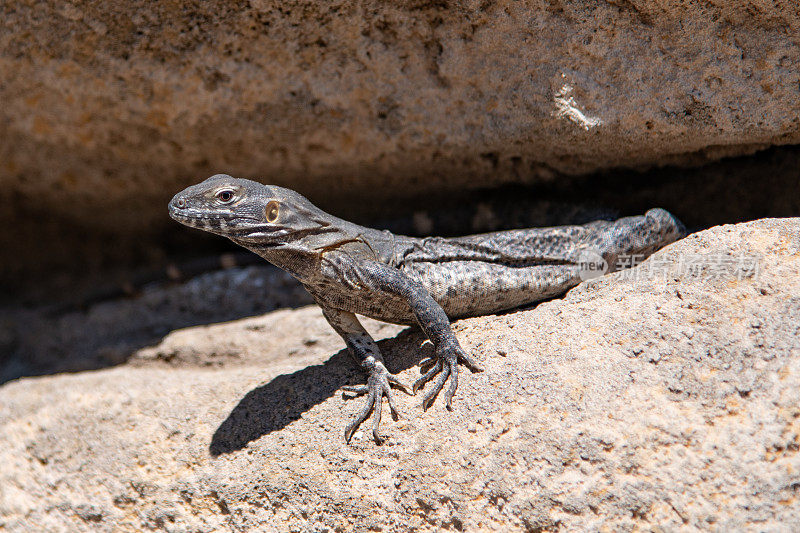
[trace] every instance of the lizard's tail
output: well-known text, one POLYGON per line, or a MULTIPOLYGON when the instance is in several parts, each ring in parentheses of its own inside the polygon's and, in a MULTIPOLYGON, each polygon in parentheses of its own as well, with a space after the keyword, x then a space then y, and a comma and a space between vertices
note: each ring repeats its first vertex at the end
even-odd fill
POLYGON ((666 210, 658 208, 648 210, 643 216, 626 217, 618 220, 606 227, 601 233, 601 248, 603 257, 606 261, 611 271, 637 264, 659 249, 686 235, 685 228, 681 222, 666 210))

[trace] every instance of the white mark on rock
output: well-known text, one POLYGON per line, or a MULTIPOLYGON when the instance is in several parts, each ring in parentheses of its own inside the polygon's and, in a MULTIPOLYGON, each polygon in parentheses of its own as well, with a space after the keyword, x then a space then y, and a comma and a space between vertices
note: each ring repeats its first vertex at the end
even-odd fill
POLYGON ((565 83, 555 95, 554 101, 557 109, 556 117, 565 117, 582 127, 587 131, 591 128, 599 126, 602 122, 600 118, 596 117, 589 117, 577 107, 577 103, 572 95, 573 87, 565 83))

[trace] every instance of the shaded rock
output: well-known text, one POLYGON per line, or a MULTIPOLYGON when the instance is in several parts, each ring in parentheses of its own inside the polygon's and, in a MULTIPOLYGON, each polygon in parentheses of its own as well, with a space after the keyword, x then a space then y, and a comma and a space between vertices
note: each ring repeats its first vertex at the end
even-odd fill
MULTIPOLYGON (((77 309, 50 313, 47 308, 34 310, 12 309, 5 313, 0 312, 0 347, 6 346, 6 353, 0 352, 0 383, 19 376, 93 369, 124 362, 135 351, 155 344, 171 330, 204 324, 232 320, 282 308, 308 305, 312 300, 306 290, 287 273, 260 260, 261 265, 206 273, 181 284, 156 284, 143 288, 142 294, 100 302, 85 309, 77 309)), ((211 357, 206 357, 195 348, 188 348, 180 354, 159 355, 158 351, 142 351, 138 357, 160 357, 166 360, 196 357, 208 365, 218 365, 220 360, 241 357, 241 344, 235 348, 220 349, 211 357)))
MULTIPOLYGON (((358 406, 335 393, 342 384, 363 381, 315 307, 279 311, 259 317, 174 332, 134 357, 135 364, 93 372, 18 380, 0 387, 0 526, 10 531, 101 531, 164 529, 173 531, 254 530, 547 530, 656 530, 696 529, 793 531, 800 528, 800 241, 800 219, 764 220, 709 229, 669 246, 638 267, 580 285, 563 297, 524 311, 457 321, 455 331, 465 348, 481 359, 487 371, 463 376, 452 414, 439 403, 423 414, 417 398, 402 397, 400 422, 383 422, 388 443, 375 447, 368 432, 357 433, 351 446, 344 445, 341 431, 358 406), (202 360, 225 347, 244 354, 210 369, 202 360), (189 348, 202 356, 181 358, 189 348)), ((429 349, 418 332, 370 323, 392 369, 408 381, 417 373, 413 366, 429 349)))

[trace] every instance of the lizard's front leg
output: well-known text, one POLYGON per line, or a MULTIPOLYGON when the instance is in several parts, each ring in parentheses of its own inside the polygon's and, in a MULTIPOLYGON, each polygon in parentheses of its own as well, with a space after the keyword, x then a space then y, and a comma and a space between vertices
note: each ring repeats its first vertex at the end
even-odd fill
POLYGON ((382 404, 382 398, 386 396, 392 417, 396 421, 399 416, 392 397, 391 386, 395 386, 407 393, 412 394, 401 381, 387 370, 377 344, 363 327, 353 313, 339 310, 318 302, 326 319, 347 344, 349 351, 368 374, 367 385, 345 386, 343 390, 360 395, 367 394, 367 401, 355 419, 345 428, 345 438, 348 443, 357 428, 374 410, 373 423, 373 436, 376 443, 381 444, 384 440, 378 433, 381 418, 382 404))
POLYGON ((435 346, 435 356, 421 363, 422 376, 414 383, 413 391, 420 389, 429 381, 435 378, 433 386, 423 398, 423 408, 428 409, 449 378, 451 383, 445 393, 445 404, 448 410, 452 410, 452 400, 458 385, 459 362, 463 364, 473 372, 479 372, 483 370, 477 362, 463 350, 454 334, 448 317, 443 309, 421 284, 396 269, 380 263, 367 263, 362 265, 361 280, 370 284, 374 289, 393 293, 406 300, 420 327, 435 346))

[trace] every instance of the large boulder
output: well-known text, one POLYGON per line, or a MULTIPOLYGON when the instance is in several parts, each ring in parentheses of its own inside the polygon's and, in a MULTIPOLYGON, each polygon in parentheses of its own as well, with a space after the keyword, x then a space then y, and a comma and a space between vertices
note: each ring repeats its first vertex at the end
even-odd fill
POLYGON ((683 2, 671 5, 651 0, 626 2, 356 1, 147 2, 7 2, 0 10, 0 196, 10 207, 1 213, 16 224, 14 213, 38 213, 26 223, 44 226, 51 220, 76 223, 92 232, 136 233, 165 227, 164 202, 179 188, 219 170, 289 185, 335 206, 358 210, 352 195, 377 200, 513 182, 533 182, 609 168, 695 163, 769 146, 799 142, 798 104, 800 16, 792 3, 683 2))
MULTIPOLYGON (((479 358, 487 370, 480 374, 464 373, 452 414, 438 402, 427 412, 420 411, 419 398, 398 397, 404 417, 397 423, 384 416, 385 446, 375 446, 368 431, 357 433, 351 445, 343 443, 342 430, 359 405, 336 394, 341 385, 363 380, 316 307, 276 311, 262 316, 180 330, 135 353, 128 364, 105 370, 16 380, 0 387, 0 528, 10 531, 213 531, 224 529, 256 531, 499 530, 746 530, 797 531, 800 525, 800 219, 767 220, 717 227, 670 245, 637 267, 579 285, 565 296, 523 311, 458 321, 454 328, 464 347, 479 358)), ((431 351, 418 332, 368 321, 393 370, 408 382, 417 374, 414 364, 431 351)))

